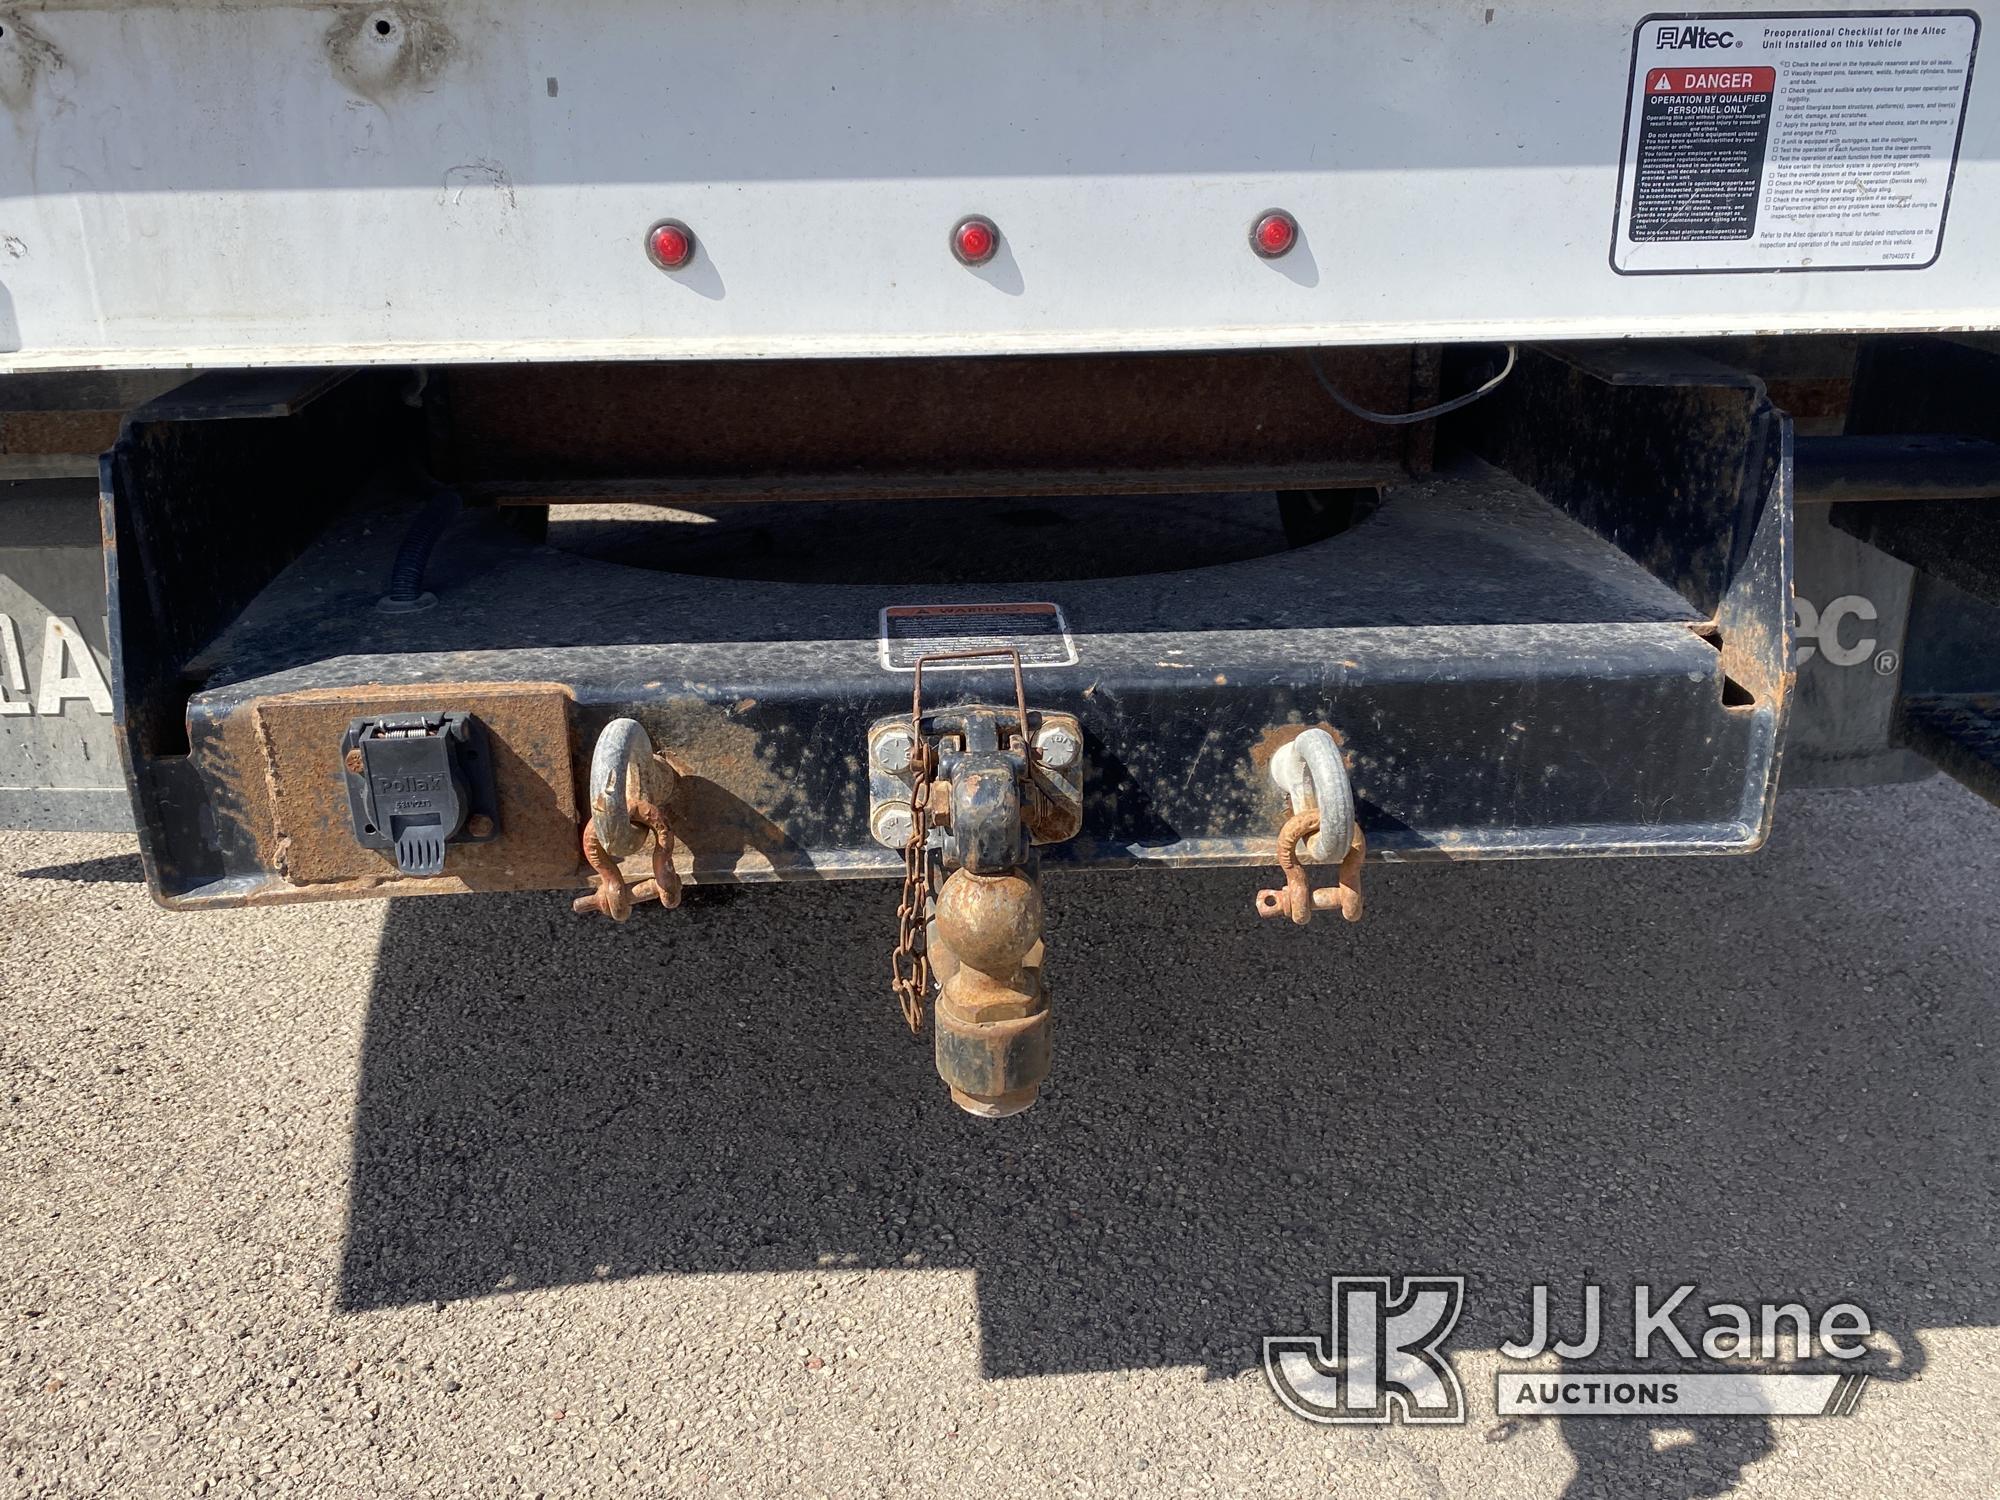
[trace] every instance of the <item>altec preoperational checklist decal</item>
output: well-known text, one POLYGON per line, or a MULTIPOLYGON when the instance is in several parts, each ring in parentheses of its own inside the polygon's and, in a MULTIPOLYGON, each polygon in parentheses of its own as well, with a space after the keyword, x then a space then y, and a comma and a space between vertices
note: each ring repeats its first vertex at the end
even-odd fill
POLYGON ((1979 33, 1979 18, 1967 11, 1655 15, 1640 23, 1635 39, 1611 266, 1623 274, 1923 269, 1940 256, 1979 33))

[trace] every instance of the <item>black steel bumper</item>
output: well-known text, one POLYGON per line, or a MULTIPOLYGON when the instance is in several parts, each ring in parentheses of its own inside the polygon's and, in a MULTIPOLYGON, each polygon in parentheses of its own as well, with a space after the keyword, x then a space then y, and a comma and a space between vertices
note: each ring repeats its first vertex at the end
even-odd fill
MULTIPOLYGON (((348 895, 582 886, 577 838, 590 745, 612 718, 635 717, 683 771, 674 820, 684 875, 697 883, 896 875, 903 859, 870 834, 868 726, 909 706, 909 674, 885 666, 877 629, 885 606, 1030 599, 1060 605, 1075 643, 1075 664, 1028 669, 1031 706, 1077 715, 1086 733, 1083 832, 1044 857, 1088 866, 1268 865, 1283 809, 1269 757, 1307 726, 1327 726, 1344 748, 1370 853, 1390 860, 1732 852, 1755 848, 1768 827, 1790 682, 1790 427, 1755 380, 1692 354, 1526 351, 1520 372, 1459 434, 1471 456, 1399 487, 1364 524, 1331 539, 1251 561, 1143 577, 964 588, 780 585, 655 572, 565 554, 534 542, 497 510, 468 509, 438 549, 427 582, 437 607, 405 614, 375 608, 417 496, 378 478, 421 451, 424 437, 386 375, 284 374, 206 383, 136 414, 106 468, 115 691, 149 878, 170 905, 214 905, 348 895), (448 849, 442 876, 414 879, 355 837, 341 767, 341 733, 355 717, 419 711, 475 714, 494 746, 498 835, 448 849)), ((938 673, 931 702, 1008 700, 1003 672, 938 673)), ((950 527, 946 501, 923 524, 950 527)))

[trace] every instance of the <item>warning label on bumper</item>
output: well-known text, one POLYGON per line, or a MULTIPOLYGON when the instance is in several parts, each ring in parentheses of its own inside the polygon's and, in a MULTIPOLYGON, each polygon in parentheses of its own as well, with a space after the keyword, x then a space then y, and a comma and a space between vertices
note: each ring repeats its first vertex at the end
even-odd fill
POLYGON ((1979 29, 1970 11, 1656 15, 1640 23, 1635 39, 1612 263, 1625 274, 1890 269, 1922 269, 1940 254, 1979 29))
POLYGON ((1023 667, 1076 665, 1078 658, 1063 610, 1052 602, 889 606, 882 611, 879 644, 881 664, 890 671, 912 671, 920 657, 978 652, 996 653, 994 659, 947 661, 924 670, 990 670, 1008 664, 996 654, 1011 649, 1018 651, 1023 667))

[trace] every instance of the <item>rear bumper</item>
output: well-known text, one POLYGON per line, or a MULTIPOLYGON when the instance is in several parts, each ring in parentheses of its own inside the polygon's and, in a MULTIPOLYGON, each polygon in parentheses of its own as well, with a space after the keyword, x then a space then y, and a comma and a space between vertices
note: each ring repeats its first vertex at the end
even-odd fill
MULTIPOLYGON (((698 883, 895 875, 903 859, 870 835, 868 726, 909 708, 910 676, 886 665, 877 630, 885 606, 1035 599, 1060 605, 1075 643, 1074 664, 1028 668, 1030 706, 1077 716, 1086 736, 1083 831, 1043 857, 1096 868, 1269 864, 1283 808, 1268 759, 1307 726, 1327 726, 1344 747, 1370 852, 1391 860, 1731 852, 1755 848, 1767 830, 1790 681, 1789 430, 1756 381, 1703 360, 1634 354, 1535 353, 1465 435, 1487 455, 1399 488, 1354 531, 1277 555, 1170 575, 957 589, 765 584, 653 572, 559 553, 525 538, 496 511, 468 511, 436 555, 434 610, 387 616, 374 608, 411 502, 365 485, 394 446, 393 390, 370 375, 161 404, 135 417, 109 468, 116 683, 149 877, 170 905, 583 885, 576 835, 591 744, 611 719, 632 716, 683 770, 675 822, 682 876, 698 883), (497 748, 501 830, 489 843, 450 848, 443 876, 413 880, 354 837, 339 768, 340 733, 353 717, 415 710, 476 714, 497 748)), ((1003 674, 974 669, 927 678, 930 701, 999 701, 1010 694, 1003 674)))

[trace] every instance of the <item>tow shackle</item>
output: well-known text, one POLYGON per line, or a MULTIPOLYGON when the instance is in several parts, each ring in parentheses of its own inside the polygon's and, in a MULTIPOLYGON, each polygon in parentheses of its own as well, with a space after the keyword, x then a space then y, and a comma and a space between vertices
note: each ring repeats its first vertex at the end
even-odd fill
POLYGON ((673 863, 674 836, 666 812, 678 782, 678 772, 655 750, 645 728, 632 718, 619 718, 607 725, 596 741, 587 785, 591 807, 582 832, 582 857, 598 877, 598 889, 572 902, 577 913, 602 913, 621 923, 628 919, 635 904, 654 900, 667 909, 679 906, 683 887, 673 863), (651 876, 628 886, 617 861, 647 847, 651 843, 651 876))

